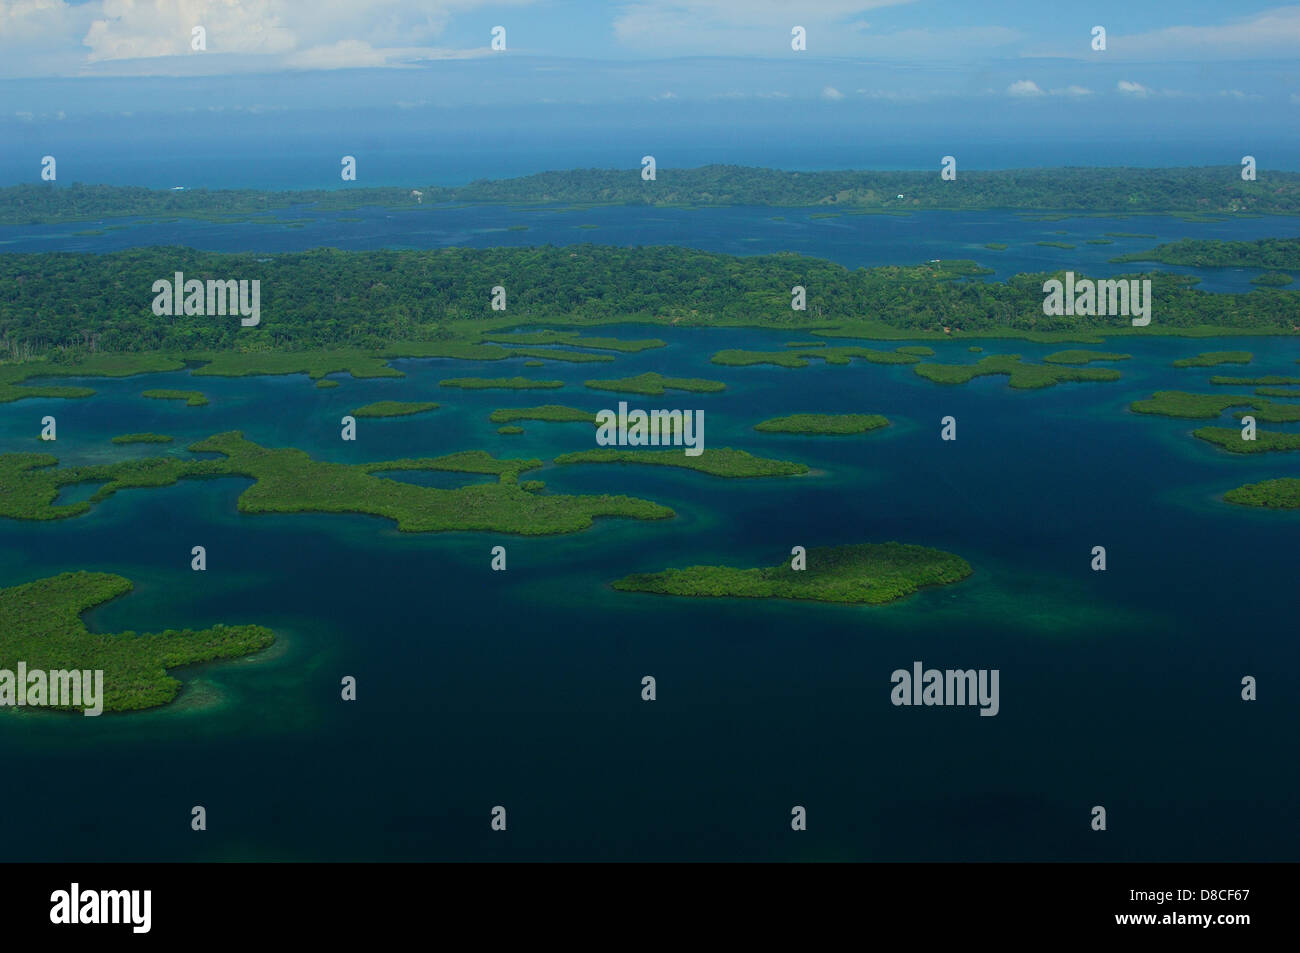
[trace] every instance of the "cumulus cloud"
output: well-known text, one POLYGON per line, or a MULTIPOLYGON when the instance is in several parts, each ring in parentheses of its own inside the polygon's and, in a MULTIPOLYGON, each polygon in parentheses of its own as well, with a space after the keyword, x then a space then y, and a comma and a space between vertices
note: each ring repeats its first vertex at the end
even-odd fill
POLYGON ((1016 97, 1034 97, 1044 95, 1044 92, 1034 81, 1025 79, 1017 81, 1010 84, 1007 88, 1007 94, 1016 97))
POLYGON ((314 0, 115 0, 0 0, 0 70, 10 76, 84 72, 87 66, 96 71, 149 74, 218 73, 288 68, 319 69, 400 66, 415 60, 459 57, 486 53, 490 37, 485 24, 480 48, 447 50, 434 43, 455 14, 486 6, 498 7, 525 4, 533 0, 314 0), (192 50, 193 30, 203 27, 206 49, 192 50))
POLYGON ((1145 97, 1152 94, 1153 90, 1137 82, 1126 80, 1119 80, 1116 89, 1121 93, 1139 97, 1145 97))
POLYGON ((844 94, 837 89, 831 86, 825 86, 821 92, 821 97, 831 101, 838 101, 844 99, 844 94))

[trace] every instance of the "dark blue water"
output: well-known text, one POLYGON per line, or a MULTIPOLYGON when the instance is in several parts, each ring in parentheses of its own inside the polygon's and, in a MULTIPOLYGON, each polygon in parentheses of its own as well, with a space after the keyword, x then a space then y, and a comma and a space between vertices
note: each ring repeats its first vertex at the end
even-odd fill
MULTIPOLYGON (((810 464, 808 477, 737 481, 654 467, 545 467, 529 474, 556 492, 612 492, 655 499, 678 512, 667 522, 606 521, 579 535, 527 539, 492 533, 398 534, 387 520, 358 516, 238 514, 234 504, 247 480, 196 481, 118 494, 79 519, 43 524, 0 521, 0 585, 79 568, 116 571, 136 581, 136 592, 88 615, 96 631, 262 621, 281 637, 262 657, 178 672, 186 687, 170 709, 118 717, 0 716, 0 754, 13 783, 4 786, 5 859, 805 859, 1294 860, 1300 854, 1294 702, 1300 687, 1300 649, 1293 637, 1296 514, 1231 507, 1218 496, 1241 483, 1299 473, 1292 454, 1228 455, 1189 436, 1201 422, 1132 415, 1126 405, 1163 387, 1208 391, 1210 374, 1297 374, 1300 339, 1116 340, 1123 380, 1017 393, 1000 377, 938 387, 900 365, 719 368, 708 357, 722 347, 780 349, 792 333, 627 327, 620 336, 663 336, 669 345, 591 368, 429 360, 397 361, 408 376, 317 390, 303 375, 224 380, 181 373, 85 382, 99 393, 87 401, 26 400, 0 406, 0 451, 34 450, 41 416, 56 414, 63 463, 181 453, 187 441, 232 428, 267 446, 297 446, 324 460, 381 460, 475 448, 542 460, 593 444, 589 426, 525 422, 523 436, 500 436, 486 418, 492 408, 552 402, 599 410, 621 399, 582 388, 583 379, 657 371, 726 381, 726 393, 626 399, 634 406, 705 409, 707 443, 810 464), (657 597, 611 591, 605 583, 629 572, 699 564, 776 565, 793 547, 893 539, 943 548, 971 561, 974 577, 884 608, 657 597), (1001 714, 981 719, 972 708, 893 708, 889 673, 912 664, 1001 670, 1001 714), (756 434, 759 419, 799 411, 885 413, 894 426, 862 437, 826 438, 756 434), (338 440, 338 418, 362 402, 438 399, 436 413, 362 423, 355 445, 338 440), (438 388, 442 377, 477 375, 563 378, 559 392, 465 392, 438 388), (1250 368, 1172 369, 1171 360, 1211 348, 1254 351, 1250 368), (201 409, 139 398, 140 390, 161 386, 202 389, 212 401, 201 409), (112 434, 151 430, 176 436, 171 447, 113 447, 112 434), (189 571, 189 548, 207 546, 209 571, 189 571), (358 677, 359 701, 339 701, 341 676, 358 677), (489 571, 491 546, 507 546, 508 572, 489 571), (209 831, 189 830, 192 805, 208 807, 209 831), (1089 571, 1092 546, 1107 546, 1109 571, 1089 571), (1259 701, 1240 701, 1242 676, 1259 678, 1259 701), (1088 829, 1093 805, 1108 808, 1109 831, 1088 829), (791 806, 808 808, 808 831, 790 831, 791 806), (640 701, 640 678, 657 677, 658 701, 640 701), (493 806, 508 808, 507 833, 489 830, 493 806), (944 415, 958 418, 957 442, 938 439, 944 415)), ((1055 346, 983 341, 986 352, 1040 357, 1055 346)), ((975 361, 965 343, 943 341, 936 361, 975 361)))
POLYGON ((330 213, 298 208, 273 213, 285 225, 221 224, 189 220, 156 223, 122 220, 53 225, 0 227, 0 251, 38 251, 107 252, 148 245, 180 245, 222 252, 289 252, 321 247, 347 249, 474 247, 563 245, 587 242, 617 246, 674 245, 734 255, 754 255, 788 251, 828 259, 851 268, 919 263, 932 259, 972 259, 993 270, 992 281, 1018 273, 1068 270, 1100 276, 1160 269, 1199 276, 1204 291, 1245 292, 1262 269, 1236 268, 1199 269, 1144 263, 1111 264, 1110 258, 1182 238, 1245 240, 1300 235, 1300 216, 1271 216, 1196 223, 1166 216, 1093 217, 1080 215, 1047 222, 1015 211, 919 212, 902 216, 828 213, 824 208, 785 209, 742 207, 693 209, 620 207, 515 209, 503 206, 416 207, 407 210, 369 208, 330 213), (1107 233, 1148 235, 1154 238, 1117 237, 1107 233), (987 243, 1007 244, 1006 250, 988 250, 987 243), (1075 246, 1059 249, 1039 242, 1055 242, 1075 246))

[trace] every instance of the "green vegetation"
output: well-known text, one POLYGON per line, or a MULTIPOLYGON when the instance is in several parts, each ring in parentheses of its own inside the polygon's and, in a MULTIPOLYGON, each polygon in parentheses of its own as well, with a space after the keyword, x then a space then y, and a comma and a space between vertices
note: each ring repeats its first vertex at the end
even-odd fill
POLYGON ((734 349, 725 349, 714 354, 711 359, 712 363, 724 366, 751 366, 761 364, 771 364, 788 368, 808 367, 809 359, 822 359, 829 365, 848 365, 852 358, 860 358, 876 364, 912 364, 920 360, 916 355, 855 346, 829 346, 817 351, 793 351, 769 352, 734 349))
POLYGON ((315 386, 319 389, 324 389, 335 388, 339 386, 339 381, 327 378, 323 378, 316 381, 315 386))
POLYGON ((796 599, 851 604, 881 605, 908 596, 924 586, 955 584, 973 573, 969 563, 955 555, 920 546, 892 542, 880 544, 861 544, 808 549, 806 569, 795 571, 788 562, 767 568, 742 569, 723 566, 701 566, 630 575, 611 583, 616 590, 701 597, 766 598, 796 599))
POLYGON ((83 612, 131 592, 132 582, 120 576, 94 572, 69 572, 0 590, 0 668, 13 671, 22 660, 30 671, 86 670, 103 672, 103 711, 126 711, 152 708, 174 700, 182 684, 167 675, 166 670, 202 662, 240 657, 267 647, 275 638, 270 630, 256 625, 217 626, 201 630, 168 630, 151 634, 89 632, 80 617, 83 612))
POLYGON ((1106 245, 1113 244, 1113 239, 1103 238, 1101 239, 1088 239, 1085 244, 1094 245, 1106 245))
POLYGON ((1069 250, 1075 249, 1077 246, 1073 244, 1059 241, 1039 241, 1034 244, 1040 246, 1051 247, 1069 250))
POLYGON ((659 450, 626 450, 603 448, 565 454, 555 458, 555 464, 608 463, 653 465, 686 468, 718 477, 741 478, 802 475, 808 472, 808 467, 802 464, 753 456, 745 451, 728 448, 706 450, 698 456, 687 456, 681 449, 659 450))
POLYGON ((370 378, 403 377, 402 372, 388 366, 383 358, 373 353, 350 348, 335 350, 303 352, 240 351, 200 352, 193 357, 207 362, 193 371, 194 376, 242 377, 246 376, 304 374, 315 381, 329 374, 347 372, 355 379, 370 378))
POLYGON ((1275 271, 1271 271, 1260 274, 1251 280, 1252 284, 1268 287, 1283 287, 1291 284, 1294 279, 1290 274, 1275 271))
POLYGON ((1106 232, 1105 235, 1116 238, 1145 239, 1149 239, 1153 240, 1158 238, 1156 234, 1144 233, 1118 232, 1106 232))
POLYGON ((967 350, 972 353, 981 353, 983 350, 983 348, 979 346, 970 346, 967 350))
POLYGON ((145 398, 165 400, 184 400, 189 407, 197 407, 204 406, 209 403, 208 398, 202 392, 196 391, 168 389, 151 389, 142 392, 141 396, 145 398))
POLYGON ((1130 410, 1137 413, 1183 418, 1215 418, 1232 406, 1253 406, 1256 401, 1253 397, 1237 395, 1208 395, 1177 391, 1157 391, 1152 398, 1132 402, 1130 410))
POLYGON ((1251 241, 1230 241, 1186 239, 1160 245, 1153 249, 1115 257, 1112 262, 1156 261, 1166 264, 1200 267, 1245 267, 1281 270, 1300 270, 1300 237, 1251 241))
POLYGON ((1217 385, 1246 386, 1271 385, 1300 385, 1300 377, 1293 377, 1277 375, 1269 375, 1254 377, 1236 377, 1216 375, 1210 377, 1209 383, 1217 385))
POLYGON ((1049 354, 1043 358, 1044 362, 1051 364, 1081 365, 1096 361, 1115 361, 1131 359, 1132 354, 1109 352, 1105 352, 1082 349, 1069 349, 1049 354))
POLYGON ((1252 410, 1235 412, 1233 416, 1240 418, 1249 414, 1253 416, 1260 422, 1283 423, 1300 421, 1300 405, 1290 404, 1281 404, 1263 399, 1256 399, 1251 403, 1252 410))
POLYGON ((638 169, 554 171, 507 180, 481 180, 449 188, 412 183, 403 187, 277 192, 250 190, 163 190, 101 185, 23 184, 0 189, 0 225, 90 221, 120 216, 201 218, 213 221, 244 221, 296 205, 311 205, 315 211, 352 210, 368 206, 398 207, 432 216, 443 203, 527 204, 544 202, 582 207, 615 204, 670 206, 823 206, 826 215, 842 209, 893 211, 948 208, 1056 211, 1194 213, 1200 216, 1227 213, 1294 214, 1300 210, 1300 175, 1271 170, 1265 182, 1241 182, 1238 167, 1158 169, 1092 168, 1054 168, 963 172, 959 180, 944 183, 927 171, 788 171, 720 165, 692 169, 660 168, 653 188, 647 189, 638 169), (410 194, 414 188, 423 192, 424 205, 418 205, 410 194))
POLYGON ((542 494, 540 483, 518 484, 519 474, 541 466, 540 460, 499 460, 483 451, 467 451, 436 458, 407 459, 350 465, 316 461, 299 449, 268 449, 246 440, 239 432, 222 433, 191 445, 189 451, 219 453, 225 458, 194 460, 165 457, 79 467, 55 468, 56 458, 42 453, 0 454, 0 516, 17 519, 46 520, 79 516, 123 487, 167 487, 180 479, 240 476, 255 480, 237 499, 240 513, 357 513, 391 518, 403 532, 481 531, 533 535, 576 532, 588 528, 597 516, 618 516, 641 519, 659 519, 674 516, 672 510, 652 502, 623 496, 574 496, 542 494), (446 490, 387 479, 373 474, 403 470, 436 470, 498 475, 496 484, 477 484, 446 490), (105 483, 88 501, 64 505, 54 504, 61 487, 82 483, 105 483))
POLYGON ((908 355, 925 357, 926 356, 932 356, 936 353, 934 349, 930 347, 922 345, 916 345, 912 346, 901 346, 896 349, 897 353, 908 355))
POLYGON ((1257 430, 1255 440, 1243 440, 1240 429, 1216 427, 1202 427, 1193 431, 1194 436, 1228 451, 1236 453, 1254 453, 1295 450, 1300 448, 1300 434, 1257 430))
POLYGON ((517 376, 510 378, 490 378, 466 377, 440 380, 440 386, 474 390, 481 389, 507 389, 516 390, 539 389, 555 389, 562 388, 565 383, 561 380, 534 380, 517 376))
POLYGON ((754 429, 762 432, 822 435, 843 435, 858 434, 889 426, 890 422, 883 415, 843 414, 838 415, 805 413, 767 419, 757 424, 754 429))
POLYGON ((1300 290, 1257 289, 1243 294, 1198 292, 1183 275, 1153 273, 1152 292, 1161 302, 1160 320, 1153 329, 1137 329, 1107 317, 1073 316, 1043 323, 1041 275, 1015 275, 1002 282, 969 280, 986 272, 973 263, 956 261, 850 270, 832 262, 786 254, 737 257, 672 247, 628 248, 581 245, 560 248, 458 248, 348 252, 324 249, 265 257, 170 248, 140 248, 105 254, 0 254, 0 339, 15 357, 67 352, 69 366, 95 342, 97 353, 150 352, 201 363, 194 375, 305 374, 315 379, 346 371, 355 377, 401 377, 386 361, 397 358, 524 359, 582 362, 614 360, 614 352, 575 349, 582 337, 536 346, 484 341, 524 322, 588 324, 635 321, 659 324, 771 327, 818 336, 895 337, 909 345, 944 333, 1021 336, 1108 333, 1193 333, 1208 328, 1289 334, 1300 305, 1300 290), (157 276, 179 270, 200 280, 235 273, 262 281, 262 323, 245 329, 236 321, 184 315, 160 323, 148 307, 148 290, 157 276), (484 289, 518 275, 510 318, 492 311, 484 289), (798 283, 816 290, 807 312, 791 311, 788 289, 798 283))
POLYGON ((1223 352, 1205 352, 1192 357, 1175 360, 1171 366, 1182 368, 1191 367, 1207 367, 1225 364, 1249 364, 1253 359, 1252 352, 1236 351, 1225 351, 1223 352))
POLYGON ((113 437, 111 442, 115 444, 160 443, 171 443, 174 439, 172 436, 153 433, 132 433, 113 437))
POLYGON ((20 345, 11 342, 6 347, 20 359, 18 363, 0 363, 0 403, 31 397, 60 398, 85 398, 95 394, 93 389, 76 386, 25 386, 23 382, 44 377, 124 377, 147 373, 165 372, 183 369, 185 363, 171 355, 163 353, 113 353, 91 352, 70 356, 68 352, 56 352, 52 358, 31 358, 32 344, 20 345))
POLYGON ((1008 246, 1006 243, 993 242, 984 244, 985 249, 1000 251, 1005 250, 1008 246))
POLYGON ((913 369, 917 374, 936 383, 952 385, 966 383, 977 377, 989 375, 1007 375, 1009 387, 1019 389, 1036 389, 1050 387, 1062 382, 1079 382, 1112 381, 1120 378, 1120 372, 1107 368, 1068 368, 1043 364, 1023 364, 1019 355, 991 355, 972 365, 952 365, 932 363, 917 364, 913 369))
POLYGON ((1288 398, 1293 397, 1300 397, 1300 387, 1259 387, 1254 392, 1257 396, 1266 397, 1288 398))
POLYGON ((583 336, 580 332, 572 331, 541 330, 532 332, 491 334, 483 335, 481 339, 488 342, 525 345, 563 345, 578 346, 596 350, 608 350, 626 353, 634 353, 666 346, 666 342, 658 338, 629 340, 611 337, 583 336))
POLYGON ((575 422, 596 423, 596 413, 561 405, 542 405, 529 408, 504 408, 495 410, 488 416, 491 423, 504 424, 519 420, 531 420, 551 422, 575 422))
POLYGON ((351 415, 358 418, 378 418, 407 416, 427 412, 438 408, 439 404, 432 402, 408 402, 387 400, 373 403, 360 407, 352 411, 351 415))
POLYGON ((1227 492, 1224 496, 1226 502, 1242 505, 1283 509, 1291 509, 1300 508, 1300 479, 1288 477, 1269 480, 1253 484, 1247 484, 1227 492))
POLYGON ((828 343, 823 340, 821 341, 798 341, 786 342, 786 347, 796 348, 817 347, 825 347, 828 343))
POLYGON ((588 380, 583 383, 585 387, 596 390, 657 396, 664 394, 667 389, 699 393, 715 393, 726 389, 725 383, 706 379, 690 378, 671 378, 652 371, 628 378, 612 380, 588 380))
POLYGON ((523 366, 528 367, 539 367, 544 366, 544 362, 539 360, 527 360, 523 362, 523 366))
POLYGON ((507 425, 498 428, 498 434, 507 435, 515 435, 524 433, 524 428, 516 425, 507 425))

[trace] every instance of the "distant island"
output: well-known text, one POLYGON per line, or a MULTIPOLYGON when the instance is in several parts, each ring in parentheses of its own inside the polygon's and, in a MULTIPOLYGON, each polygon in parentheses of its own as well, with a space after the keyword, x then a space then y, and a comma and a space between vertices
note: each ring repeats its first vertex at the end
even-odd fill
POLYGON ((654 182, 641 179, 640 168, 555 171, 502 180, 481 180, 450 188, 413 183, 405 187, 288 191, 187 189, 179 191, 108 185, 21 184, 0 189, 0 224, 18 225, 89 221, 128 216, 152 218, 192 217, 221 222, 276 219, 266 213, 302 205, 318 211, 340 211, 372 206, 411 208, 432 216, 445 204, 561 204, 572 207, 604 205, 821 207, 901 212, 928 209, 1015 209, 1048 211, 1295 214, 1300 211, 1300 174, 1271 170, 1250 183, 1242 180, 1239 167, 1163 168, 1048 168, 986 171, 965 169, 957 180, 942 181, 936 171, 791 171, 730 165, 710 165, 697 168, 659 168, 654 182))

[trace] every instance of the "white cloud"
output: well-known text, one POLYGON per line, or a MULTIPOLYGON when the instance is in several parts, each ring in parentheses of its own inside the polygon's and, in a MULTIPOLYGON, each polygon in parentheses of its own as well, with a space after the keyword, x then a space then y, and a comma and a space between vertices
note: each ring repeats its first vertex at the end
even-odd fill
POLYGON ((1125 80, 1120 80, 1117 84, 1117 90, 1121 93, 1141 97, 1145 97, 1152 94, 1153 90, 1137 82, 1125 80))
POLYGON ((336 69, 401 66, 416 60, 457 58, 487 53, 490 37, 486 21, 482 30, 482 44, 469 49, 443 49, 431 42, 443 33, 452 16, 481 7, 518 6, 532 0, 282 0, 0 0, 0 73, 11 76, 111 72, 115 74, 175 75, 295 69, 336 69), (206 34, 206 50, 191 49, 192 29, 202 26, 206 34))
POLYGON ((1088 88, 1073 84, 1061 89, 1054 89, 1050 90, 1051 95, 1061 95, 1075 97, 1080 97, 1093 95, 1093 91, 1088 88))
POLYGON ((1300 46, 1300 4, 1273 8, 1222 24, 1193 26, 1175 25, 1140 34, 1124 35, 1108 30, 1106 53, 1091 51, 1086 33, 1078 44, 1067 49, 1038 48, 1026 50, 1023 55, 1065 57, 1084 59, 1192 61, 1253 59, 1274 57, 1294 59, 1300 46))
POLYGON ((1020 80, 1010 84, 1006 91, 1008 95, 1016 97, 1034 97, 1043 95, 1044 91, 1032 80, 1020 80))
POLYGON ((838 101, 844 99, 844 94, 837 89, 831 86, 825 86, 821 92, 821 97, 831 101, 838 101))

